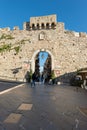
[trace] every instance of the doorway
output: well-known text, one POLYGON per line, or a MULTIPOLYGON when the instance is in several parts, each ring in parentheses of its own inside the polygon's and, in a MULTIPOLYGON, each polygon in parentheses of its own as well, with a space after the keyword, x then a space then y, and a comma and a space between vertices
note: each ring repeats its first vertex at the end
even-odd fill
POLYGON ((43 82, 44 79, 44 82, 48 82, 50 80, 51 76, 52 64, 51 66, 52 62, 51 57, 49 53, 45 51, 40 51, 40 53, 39 51, 37 55, 36 53, 35 60, 35 66, 36 80, 38 82, 43 82))

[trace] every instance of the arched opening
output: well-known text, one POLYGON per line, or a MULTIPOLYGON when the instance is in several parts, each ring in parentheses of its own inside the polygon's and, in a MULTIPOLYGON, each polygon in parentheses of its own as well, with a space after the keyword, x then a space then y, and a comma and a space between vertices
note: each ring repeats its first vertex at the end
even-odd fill
POLYGON ((49 29, 49 23, 46 24, 46 29, 49 29))
POLYGON ((41 24, 42 29, 46 28, 45 27, 44 23, 41 24))
POLYGON ((39 23, 37 23, 37 29, 39 29, 39 23))
POLYGON ((47 52, 43 51, 42 51, 38 52, 38 53, 35 57, 35 67, 36 81, 39 82, 39 81, 42 82, 40 81, 47 82, 49 81, 51 77, 52 63, 51 55, 47 52))
POLYGON ((32 29, 35 29, 35 24, 32 24, 32 29))
POLYGON ((50 25, 52 26, 50 27, 54 29, 55 27, 56 26, 54 22, 50 25))

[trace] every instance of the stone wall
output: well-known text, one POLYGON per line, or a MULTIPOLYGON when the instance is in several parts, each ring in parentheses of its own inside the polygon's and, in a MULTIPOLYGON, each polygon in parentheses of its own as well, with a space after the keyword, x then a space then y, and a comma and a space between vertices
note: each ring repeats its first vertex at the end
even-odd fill
POLYGON ((35 64, 34 59, 36 54, 41 51, 45 51, 49 53, 51 55, 52 61, 52 69, 56 70, 55 71, 56 77, 60 77, 64 75, 66 75, 71 76, 69 75, 77 71, 78 69, 87 67, 87 35, 86 33, 70 31, 69 30, 65 30, 64 23, 58 22, 57 21, 55 28, 45 28, 43 29, 27 30, 25 27, 24 30, 19 30, 18 26, 13 29, 15 30, 5 29, 0 29, 0 78, 2 79, 19 80, 24 81, 25 79, 26 72, 30 70, 30 66, 34 72, 34 66, 35 64))

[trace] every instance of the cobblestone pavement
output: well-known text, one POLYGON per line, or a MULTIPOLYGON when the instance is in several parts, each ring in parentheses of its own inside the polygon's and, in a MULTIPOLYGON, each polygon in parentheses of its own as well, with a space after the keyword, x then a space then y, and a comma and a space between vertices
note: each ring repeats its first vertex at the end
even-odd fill
POLYGON ((87 91, 83 90, 80 87, 78 91, 73 87, 71 87, 67 85, 53 85, 55 86, 48 85, 44 85, 38 84, 34 87, 30 88, 32 87, 28 84, 20 85, 13 90, 11 90, 0 95, 0 130, 87 130, 87 115, 82 113, 79 109, 81 107, 87 108, 87 91))

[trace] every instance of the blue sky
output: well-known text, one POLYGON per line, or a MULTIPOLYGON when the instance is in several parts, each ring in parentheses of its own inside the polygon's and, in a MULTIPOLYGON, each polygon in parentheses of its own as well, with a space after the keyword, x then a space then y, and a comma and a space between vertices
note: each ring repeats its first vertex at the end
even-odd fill
POLYGON ((45 62, 48 56, 48 52, 44 52, 44 51, 42 51, 39 53, 39 58, 40 58, 40 60, 42 60, 40 61, 41 62, 41 67, 45 62), (41 61, 42 61, 42 62, 41 61))
POLYGON ((74 31, 79 32, 87 32, 87 0, 42 0, 44 1, 38 0, 0 0, 0 28, 9 27, 10 27, 12 30, 14 26, 19 26, 20 30, 21 28, 22 30, 23 22, 28 21, 29 21, 30 17, 35 16, 42 16, 46 15, 57 14, 57 21, 66 23, 65 24, 65 29, 74 31))

